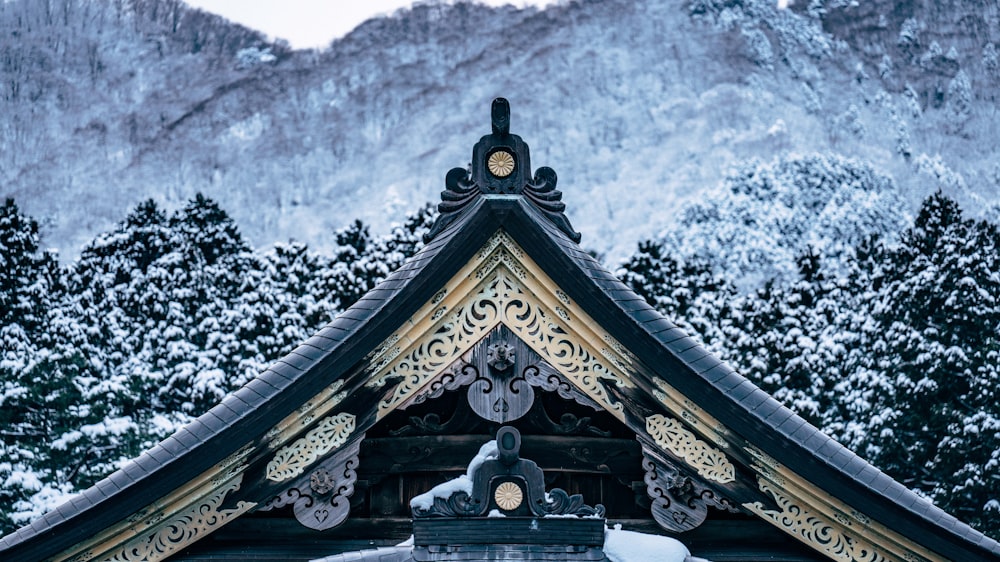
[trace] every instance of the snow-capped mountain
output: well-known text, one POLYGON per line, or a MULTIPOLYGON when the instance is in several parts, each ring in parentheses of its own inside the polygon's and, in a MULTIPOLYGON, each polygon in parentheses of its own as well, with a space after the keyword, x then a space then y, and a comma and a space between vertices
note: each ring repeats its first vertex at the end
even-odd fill
POLYGON ((553 166, 583 244, 614 260, 630 253, 638 239, 669 230, 682 207, 720 185, 728 170, 750 158, 769 163, 819 152, 853 158, 893 179, 906 202, 914 206, 939 187, 971 209, 988 212, 1000 197, 1000 123, 996 95, 1000 82, 1000 9, 994 1, 803 1, 781 10, 773 0, 580 0, 540 10, 429 3, 367 22, 323 51, 293 51, 258 34, 172 0, 119 2, 68 0, 58 3, 17 0, 0 3, 0 190, 43 224, 45 243, 70 256, 148 197, 175 209, 199 191, 221 203, 255 246, 295 237, 318 249, 329 245, 332 231, 359 217, 379 232, 428 201, 436 201, 447 169, 468 163, 473 142, 489 131, 489 101, 499 95, 512 103, 512 129, 534 148, 532 166, 553 166))

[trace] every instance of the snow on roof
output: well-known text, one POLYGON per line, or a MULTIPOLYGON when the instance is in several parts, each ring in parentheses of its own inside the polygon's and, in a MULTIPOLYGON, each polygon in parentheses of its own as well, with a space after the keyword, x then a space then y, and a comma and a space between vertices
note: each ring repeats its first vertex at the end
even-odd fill
POLYGON ((498 449, 496 440, 491 440, 483 445, 475 457, 469 463, 466 474, 440 484, 430 490, 411 499, 410 504, 411 508, 426 511, 433 506, 435 498, 448 499, 454 493, 461 491, 471 496, 473 491, 473 479, 478 468, 487 460, 498 458, 498 449))
POLYGON ((612 528, 607 528, 605 533, 604 554, 612 562, 709 562, 700 558, 692 557, 686 546, 678 540, 668 537, 623 530, 619 524, 612 528))

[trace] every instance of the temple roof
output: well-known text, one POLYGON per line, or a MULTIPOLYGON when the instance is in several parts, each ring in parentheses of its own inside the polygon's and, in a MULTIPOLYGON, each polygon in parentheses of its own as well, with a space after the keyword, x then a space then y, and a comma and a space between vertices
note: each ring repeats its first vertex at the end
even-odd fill
MULTIPOLYGON (((301 430, 277 432, 291 417, 342 389, 348 396, 341 404, 375 391, 358 379, 399 327, 434 300, 442 288, 501 235, 521 267, 535 268, 534 277, 554 285, 578 311, 626 349, 619 354, 634 364, 620 368, 634 389, 609 390, 629 411, 624 420, 685 419, 684 431, 735 463, 735 477, 755 485, 734 487, 724 480, 709 483, 736 498, 742 507, 830 557, 846 555, 859 560, 889 560, 912 554, 914 559, 993 560, 1000 557, 1000 545, 914 493, 827 436, 730 368, 644 301, 578 245, 579 238, 566 219, 550 168, 529 176, 527 145, 504 129, 503 108, 494 115, 494 132, 477 143, 472 170, 449 171, 439 222, 421 251, 328 325, 211 410, 75 498, 0 540, 0 559, 41 560, 82 556, 95 549, 94 536, 115 547, 142 535, 133 525, 154 507, 183 501, 184 489, 220 489, 233 474, 260 474, 272 451, 309 431, 319 421, 303 421, 301 430), (779 521, 789 506, 811 513, 859 549, 891 538, 886 557, 863 558, 859 550, 834 551, 820 541, 811 540, 803 524, 786 525, 779 521), (493 159, 497 173, 487 179, 490 156, 501 150, 509 151, 520 179, 511 185, 497 179, 512 164, 504 156, 493 159), (719 426, 706 430, 706 419, 719 426)), ((273 494, 273 484, 261 478, 257 489, 247 479, 241 490, 221 495, 234 518, 267 499, 247 494, 273 494)), ((653 430, 635 426, 643 446, 681 463, 692 460, 664 447, 653 430)))

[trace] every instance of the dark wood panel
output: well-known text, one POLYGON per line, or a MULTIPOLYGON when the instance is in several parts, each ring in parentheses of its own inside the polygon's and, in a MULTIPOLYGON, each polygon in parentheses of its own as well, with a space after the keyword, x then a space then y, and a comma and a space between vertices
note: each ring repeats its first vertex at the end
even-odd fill
MULTIPOLYGON (((313 531, 302 526, 290 517, 279 517, 250 514, 234 521, 191 548, 171 559, 172 561, 269 559, 273 560, 304 561, 343 552, 394 545, 406 540, 413 532, 410 518, 351 518, 338 528, 323 532, 313 531)), ((715 520, 710 519, 697 529, 674 537, 682 541, 695 555, 717 562, 817 562, 827 560, 763 521, 748 519, 715 520)), ((624 529, 655 534, 665 534, 652 519, 612 519, 607 520, 609 525, 622 524, 624 529)))

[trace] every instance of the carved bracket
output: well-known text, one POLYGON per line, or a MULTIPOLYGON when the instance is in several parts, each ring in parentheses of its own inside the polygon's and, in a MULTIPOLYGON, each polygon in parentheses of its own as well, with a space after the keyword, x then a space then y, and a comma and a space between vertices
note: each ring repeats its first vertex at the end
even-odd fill
POLYGON ((363 436, 351 445, 319 463, 310 471, 296 479, 292 485, 274 497, 258 510, 263 511, 282 508, 290 505, 297 520, 306 527, 316 530, 326 530, 337 526, 347 519, 350 509, 350 498, 354 492, 354 485, 357 479, 356 470, 359 464, 359 452, 363 436))
POLYGON ((644 479, 647 493, 652 503, 651 510, 654 520, 664 529, 675 532, 683 532, 691 530, 701 525, 707 517, 709 506, 735 513, 740 512, 734 502, 718 494, 698 481, 652 455, 648 449, 644 448, 642 465, 645 471, 644 479))
POLYGON ((535 400, 535 388, 550 392, 556 392, 561 398, 573 400, 596 411, 603 410, 600 406, 579 390, 507 328, 501 325, 493 330, 469 352, 427 385, 426 389, 415 395, 401 407, 406 407, 440 397, 445 392, 468 386, 467 397, 468 403, 476 414, 487 421, 503 423, 519 419, 529 412, 535 400))

